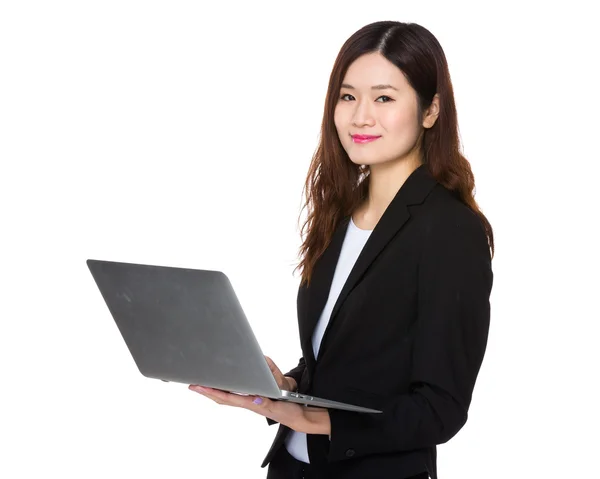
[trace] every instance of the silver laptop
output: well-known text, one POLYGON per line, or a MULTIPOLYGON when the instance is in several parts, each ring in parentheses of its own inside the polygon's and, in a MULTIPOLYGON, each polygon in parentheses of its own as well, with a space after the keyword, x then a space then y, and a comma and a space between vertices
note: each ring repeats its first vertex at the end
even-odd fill
POLYGON ((96 260, 88 259, 87 264, 139 370, 145 377, 187 384, 197 384, 240 394, 258 395, 276 400, 283 400, 311 406, 376 413, 381 411, 287 391, 280 389, 267 363, 227 276, 223 272, 96 260))

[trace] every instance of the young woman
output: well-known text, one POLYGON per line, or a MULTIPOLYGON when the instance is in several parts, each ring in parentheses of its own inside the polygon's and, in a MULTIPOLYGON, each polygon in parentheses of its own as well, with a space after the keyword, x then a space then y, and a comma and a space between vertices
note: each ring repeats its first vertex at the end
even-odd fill
POLYGON ((269 465, 268 478, 436 478, 436 445, 450 440, 465 424, 473 390, 485 352, 490 318, 489 298, 493 279, 491 264, 494 248, 492 228, 473 198, 474 180, 470 165, 460 151, 456 110, 447 62, 440 44, 428 30, 416 24, 385 21, 367 25, 351 36, 343 46, 333 67, 326 98, 320 142, 309 170, 305 190, 308 215, 302 231, 304 239, 300 252, 302 277, 298 295, 298 319, 303 356, 296 367, 284 375, 271 360, 267 360, 281 388, 376 409, 380 414, 313 408, 262 398, 240 396, 195 386, 190 388, 222 404, 247 408, 281 425, 262 467, 269 465))

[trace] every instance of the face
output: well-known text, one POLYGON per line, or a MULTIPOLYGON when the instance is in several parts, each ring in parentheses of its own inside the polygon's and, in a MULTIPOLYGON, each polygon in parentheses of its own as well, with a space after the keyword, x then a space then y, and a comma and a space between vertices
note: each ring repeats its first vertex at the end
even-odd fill
POLYGON ((424 127, 428 127, 430 119, 427 115, 421 123, 418 117, 418 101, 416 92, 410 85, 401 70, 378 53, 370 53, 360 57, 351 64, 343 80, 339 98, 335 109, 334 120, 341 143, 353 163, 360 165, 372 165, 418 158, 418 143, 424 127))

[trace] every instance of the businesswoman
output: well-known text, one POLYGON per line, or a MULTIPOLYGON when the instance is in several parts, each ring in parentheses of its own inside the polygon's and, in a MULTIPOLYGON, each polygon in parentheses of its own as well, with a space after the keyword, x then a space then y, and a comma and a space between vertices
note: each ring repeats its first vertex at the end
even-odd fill
POLYGON ((302 276, 297 302, 302 357, 296 367, 284 375, 269 358, 268 362, 281 388, 380 410, 378 414, 306 407, 265 398, 245 397, 196 386, 190 388, 222 404, 244 407, 280 424, 273 444, 264 461, 269 478, 436 478, 436 445, 450 440, 465 424, 473 390, 485 352, 490 318, 489 298, 492 286, 491 260, 494 249, 492 228, 473 198, 474 180, 470 165, 460 151, 456 110, 447 62, 440 44, 430 32, 419 25, 387 21, 367 25, 347 39, 335 62, 327 91, 320 141, 309 170, 305 187, 307 215, 300 254, 302 276))

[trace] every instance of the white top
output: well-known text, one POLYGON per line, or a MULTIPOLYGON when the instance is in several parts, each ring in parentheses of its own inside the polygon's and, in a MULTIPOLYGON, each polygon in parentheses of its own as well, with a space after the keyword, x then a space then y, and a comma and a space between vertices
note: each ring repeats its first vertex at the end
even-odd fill
MULTIPOLYGON (((361 230, 356 226, 351 217, 348 227, 337 263, 330 290, 327 302, 322 312, 313 334, 312 341, 314 356, 317 357, 321 342, 332 312, 334 306, 345 283, 358 257, 373 230, 361 230)), ((285 446, 288 451, 293 457, 302 462, 309 463, 306 433, 297 432, 292 430, 286 439, 285 446)))

